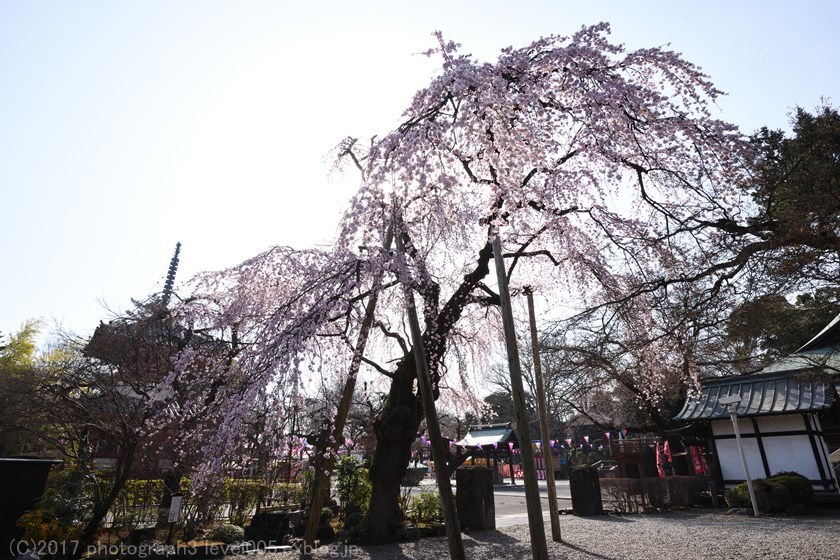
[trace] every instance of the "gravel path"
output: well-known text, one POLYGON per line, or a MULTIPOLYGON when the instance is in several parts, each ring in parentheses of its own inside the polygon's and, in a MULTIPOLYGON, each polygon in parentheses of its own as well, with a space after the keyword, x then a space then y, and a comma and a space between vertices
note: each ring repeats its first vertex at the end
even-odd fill
MULTIPOLYGON (((574 560, 586 559, 607 560, 647 560, 666 558, 682 560, 707 559, 793 559, 797 560, 840 559, 840 510, 828 514, 796 517, 754 517, 727 514, 716 510, 693 510, 667 513, 583 518, 568 515, 560 518, 564 543, 550 542, 550 528, 546 527, 550 558, 574 560)), ((443 560, 449 557, 446 538, 433 538, 395 545, 362 547, 325 546, 313 553, 313 558, 343 558, 385 560, 428 559, 443 560)), ((523 560, 531 557, 528 525, 521 525, 493 531, 475 532, 463 535, 467 559, 508 559, 523 560)), ((285 560, 300 557, 295 553, 249 555, 250 560, 285 560)))

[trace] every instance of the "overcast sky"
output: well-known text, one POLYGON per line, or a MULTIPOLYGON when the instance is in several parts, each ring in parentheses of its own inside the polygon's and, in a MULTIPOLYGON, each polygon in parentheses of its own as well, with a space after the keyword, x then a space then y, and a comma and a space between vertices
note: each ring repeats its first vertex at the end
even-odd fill
POLYGON ((764 125, 786 129, 788 112, 797 105, 813 110, 825 98, 837 100, 840 3, 831 1, 752 1, 654 2, 630 0, 612 2, 514 1, 226 1, 60 2, 0 0, 0 244, 3 260, 0 276, 0 333, 16 332, 25 320, 37 317, 84 335, 110 314, 161 289, 176 241, 183 243, 179 281, 200 271, 229 267, 273 245, 310 246, 327 243, 333 236, 340 211, 356 184, 356 177, 329 177, 329 152, 345 135, 368 136, 393 129, 414 93, 432 77, 438 62, 416 54, 436 45, 431 33, 438 29, 478 59, 490 61, 506 46, 519 47, 548 34, 567 34, 600 21, 611 22, 613 39, 630 49, 666 45, 700 66, 728 96, 720 101, 717 116, 751 132, 764 125))

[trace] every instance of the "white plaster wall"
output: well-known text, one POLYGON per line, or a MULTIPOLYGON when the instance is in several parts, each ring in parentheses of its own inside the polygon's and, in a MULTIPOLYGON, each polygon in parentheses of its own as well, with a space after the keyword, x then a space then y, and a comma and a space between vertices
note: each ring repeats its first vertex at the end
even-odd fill
MULTIPOLYGON (((745 480, 745 475, 735 438, 726 440, 716 440, 717 449, 723 478, 726 480, 745 480)), ((764 478, 765 474, 756 440, 748 440, 742 439, 743 450, 746 458, 751 479, 760 478, 764 478)))
POLYGON ((806 430, 804 416, 797 414, 791 414, 789 415, 782 415, 761 417, 757 418, 759 428, 759 432, 797 431, 806 430))
MULTIPOLYGON (((734 430, 730 417, 725 419, 717 420, 711 422, 712 431, 715 436, 722 435, 734 435, 734 430)), ((752 422, 750 419, 744 418, 738 418, 738 424, 741 435, 754 433, 752 422)))
MULTIPOLYGON (((808 435, 761 437, 771 475, 783 471, 796 471, 810 479, 820 479, 820 474, 812 446, 808 435)), ((736 439, 715 440, 723 478, 731 480, 744 480, 745 476, 737 446, 736 439)), ((806 429, 805 419, 801 414, 761 417, 757 419, 760 434, 767 432, 801 431, 806 429)), ((742 444, 752 479, 766 477, 765 471, 756 439, 752 437, 742 439, 742 444)), ((715 436, 726 435, 735 435, 731 419, 712 421, 712 431, 715 436)), ((739 418, 738 423, 742 435, 754 433, 751 419, 739 418)))
POLYGON ((771 475, 784 471, 792 471, 797 472, 812 480, 821 478, 812 446, 807 434, 790 436, 771 437, 762 439, 771 475))

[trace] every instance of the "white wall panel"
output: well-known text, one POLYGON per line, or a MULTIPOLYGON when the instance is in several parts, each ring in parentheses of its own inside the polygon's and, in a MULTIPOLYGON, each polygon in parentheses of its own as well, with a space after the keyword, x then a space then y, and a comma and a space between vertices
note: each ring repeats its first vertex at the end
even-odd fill
POLYGON ((799 431, 805 430, 806 428, 803 415, 797 414, 787 414, 785 415, 780 415, 760 417, 757 418, 759 428, 759 432, 799 431))
MULTIPOLYGON (((728 480, 745 480, 745 476, 735 438, 730 439, 720 439, 715 441, 723 479, 728 480)), ((753 438, 742 438, 742 443, 750 473, 751 478, 762 478, 765 476, 757 441, 753 438)))
POLYGON ((821 478, 811 442, 807 435, 795 435, 793 436, 786 436, 762 438, 771 474, 775 474, 784 471, 795 471, 810 479, 817 480, 821 478))

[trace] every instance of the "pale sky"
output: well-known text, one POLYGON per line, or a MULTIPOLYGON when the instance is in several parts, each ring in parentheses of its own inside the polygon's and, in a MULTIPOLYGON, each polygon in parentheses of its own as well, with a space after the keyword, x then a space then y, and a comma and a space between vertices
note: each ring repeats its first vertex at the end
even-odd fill
POLYGON ((798 105, 813 110, 823 98, 839 102, 840 2, 828 1, 557 1, 280 1, 0 1, 0 244, 4 262, 0 276, 0 333, 16 332, 25 320, 37 317, 84 335, 110 315, 104 305, 119 311, 161 289, 176 241, 183 242, 179 282, 200 271, 229 267, 276 244, 304 247, 328 243, 334 234, 339 213, 357 183, 356 176, 329 178, 329 152, 345 135, 368 136, 395 128, 415 91, 428 82, 439 63, 416 54, 436 45, 431 33, 438 29, 481 61, 492 61, 504 46, 520 47, 546 34, 571 34, 582 26, 607 20, 612 26, 612 38, 629 49, 666 45, 700 66, 728 96, 720 100, 718 116, 751 132, 764 125, 786 129, 788 112, 798 105))

